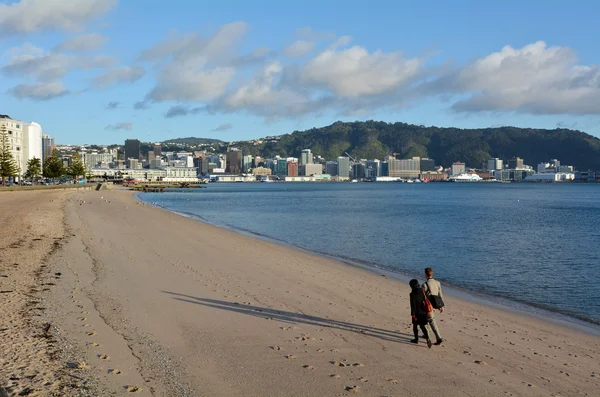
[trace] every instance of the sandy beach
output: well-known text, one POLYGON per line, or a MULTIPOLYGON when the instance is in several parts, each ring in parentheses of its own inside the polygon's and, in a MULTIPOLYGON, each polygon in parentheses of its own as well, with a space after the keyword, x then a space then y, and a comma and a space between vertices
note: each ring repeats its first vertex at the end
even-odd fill
POLYGON ((68 192, 15 192, 0 194, 2 209, 2 244, 0 268, 0 384, 12 396, 29 389, 28 395, 110 395, 131 394, 149 396, 401 396, 596 396, 600 387, 600 337, 546 321, 447 296, 447 310, 436 317, 446 342, 429 350, 424 343, 413 345, 408 296, 410 290, 405 283, 313 254, 228 231, 140 203, 130 191, 68 192))

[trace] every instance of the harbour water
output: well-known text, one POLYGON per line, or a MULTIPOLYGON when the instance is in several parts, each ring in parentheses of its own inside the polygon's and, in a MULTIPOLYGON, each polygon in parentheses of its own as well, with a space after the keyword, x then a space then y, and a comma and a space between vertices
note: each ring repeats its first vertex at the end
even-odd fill
POLYGON ((499 297, 556 312, 600 325, 600 184, 462 184, 440 183, 418 184, 383 183, 293 183, 247 184, 211 184, 205 189, 166 193, 146 193, 139 195, 143 201, 217 225, 261 236, 312 251, 421 278, 423 267, 435 267, 437 278, 448 284, 479 294, 499 297))

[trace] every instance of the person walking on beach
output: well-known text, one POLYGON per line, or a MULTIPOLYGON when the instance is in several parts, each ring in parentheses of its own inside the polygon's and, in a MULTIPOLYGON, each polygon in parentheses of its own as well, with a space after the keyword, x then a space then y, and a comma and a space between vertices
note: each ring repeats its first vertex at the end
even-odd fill
POLYGON ((418 329, 420 328, 427 342, 428 348, 431 348, 432 345, 426 325, 428 324, 429 314, 425 308, 425 294, 417 279, 413 279, 408 283, 411 288, 410 299, 411 314, 413 327, 414 339, 410 342, 417 344, 419 339, 418 329))
MULTIPOLYGON (((444 305, 441 284, 433 278, 433 269, 428 266, 425 270, 425 276, 427 280, 422 287, 425 294, 432 304, 434 309, 438 309, 442 314, 444 310, 444 305)), ((436 322, 433 310, 428 317, 428 323, 436 337, 436 345, 441 345, 443 341, 436 322)))

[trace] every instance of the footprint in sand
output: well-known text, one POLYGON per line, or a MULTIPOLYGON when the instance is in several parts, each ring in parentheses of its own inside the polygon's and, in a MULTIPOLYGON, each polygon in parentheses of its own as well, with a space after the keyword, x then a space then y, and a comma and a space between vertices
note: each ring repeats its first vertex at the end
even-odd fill
POLYGON ((393 384, 397 384, 400 382, 396 379, 387 379, 387 381, 392 383, 393 384))
POLYGON ((288 355, 284 356, 286 359, 293 359, 297 358, 293 355, 288 355))
POLYGON ((138 392, 142 390, 138 387, 133 385, 123 387, 125 388, 127 392, 138 392))
POLYGON ((344 367, 350 366, 348 365, 351 365, 344 362, 336 361, 331 361, 329 362, 335 366, 344 367))
POLYGON ((279 346, 270 346, 271 349, 279 351, 280 349, 281 351, 281 347, 279 346))
POLYGON ((353 363, 352 366, 357 367, 364 367, 364 364, 360 363, 353 363))
POLYGON ((94 336, 97 334, 94 332, 87 332, 86 335, 89 336, 94 336))
POLYGON ((346 391, 351 392, 357 393, 360 392, 360 388, 359 387, 355 385, 356 386, 347 386, 345 389, 346 391))
POLYGON ((108 372, 110 374, 118 375, 121 374, 121 370, 117 369, 109 369, 108 372))
POLYGON ((368 380, 369 379, 362 377, 357 380, 364 383, 368 382, 368 380))
POLYGON ((302 367, 306 369, 310 369, 310 370, 314 369, 314 367, 310 365, 303 365, 302 367))
POLYGON ((90 344, 89 342, 86 346, 89 348, 94 347, 99 347, 100 345, 98 343, 92 342, 90 344))
POLYGON ((329 374, 330 378, 336 379, 340 379, 341 377, 340 375, 334 374, 330 374, 330 376, 329 374))
POLYGON ((111 358, 107 355, 103 354, 104 355, 98 355, 99 358, 103 360, 108 360, 111 358))
POLYGON ((85 317, 81 317, 77 319, 80 321, 84 321, 87 319, 85 317))

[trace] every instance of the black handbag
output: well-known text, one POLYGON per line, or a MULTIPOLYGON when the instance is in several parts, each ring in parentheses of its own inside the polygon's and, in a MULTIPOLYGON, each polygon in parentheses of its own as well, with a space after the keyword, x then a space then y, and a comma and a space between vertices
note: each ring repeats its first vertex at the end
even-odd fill
POLYGON ((428 293, 427 297, 431 303, 434 309, 440 309, 444 307, 445 305, 441 296, 433 295, 432 296, 430 288, 426 281, 425 285, 426 284, 428 288, 428 293))

